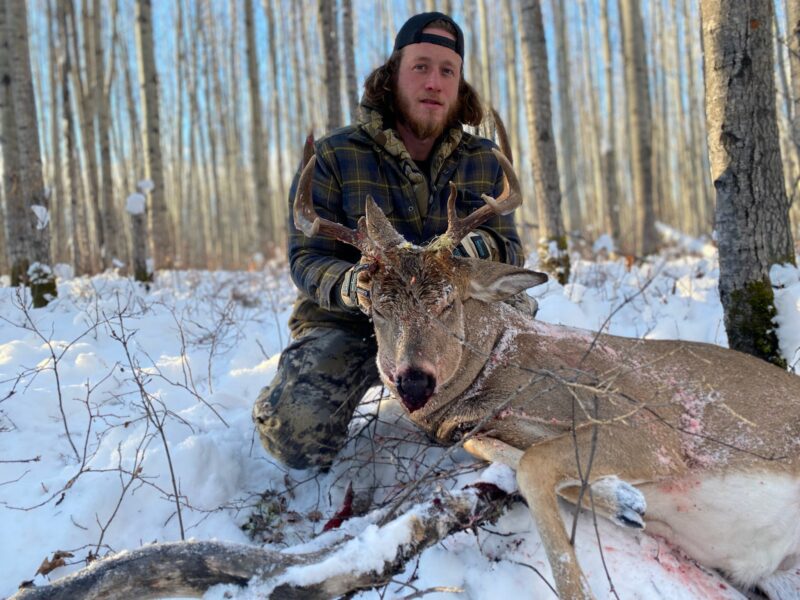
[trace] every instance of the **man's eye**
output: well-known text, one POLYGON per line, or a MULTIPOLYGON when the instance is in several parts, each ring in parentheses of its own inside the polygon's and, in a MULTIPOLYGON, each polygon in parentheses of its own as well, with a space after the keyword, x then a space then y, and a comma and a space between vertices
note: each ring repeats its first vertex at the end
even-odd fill
POLYGON ((445 68, 447 69, 443 69, 443 72, 445 76, 451 77, 455 75, 455 71, 453 69, 445 68))
POLYGON ((426 65, 422 64, 418 64, 413 67, 413 69, 419 71, 423 71, 426 69, 426 65))

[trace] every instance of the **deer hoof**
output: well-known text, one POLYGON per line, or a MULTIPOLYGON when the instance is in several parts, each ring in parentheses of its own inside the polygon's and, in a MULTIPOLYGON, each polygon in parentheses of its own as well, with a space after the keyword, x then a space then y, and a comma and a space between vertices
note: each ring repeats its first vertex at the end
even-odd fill
POLYGON ((623 526, 639 529, 643 529, 645 525, 643 519, 646 509, 646 501, 644 496, 638 489, 624 481, 617 479, 616 494, 618 509, 614 517, 617 522, 623 526))
POLYGON ((592 484, 592 492, 597 502, 606 507, 608 511, 607 515, 621 526, 641 529, 645 526, 643 518, 646 510, 646 501, 644 496, 637 488, 615 476, 607 476, 599 479, 592 484))

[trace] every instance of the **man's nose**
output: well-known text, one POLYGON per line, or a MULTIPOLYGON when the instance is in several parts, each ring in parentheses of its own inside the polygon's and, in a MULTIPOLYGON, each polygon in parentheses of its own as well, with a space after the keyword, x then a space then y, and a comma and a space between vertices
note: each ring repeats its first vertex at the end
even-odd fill
POLYGON ((430 72, 426 80, 426 89, 433 90, 441 90, 441 75, 434 70, 430 72))

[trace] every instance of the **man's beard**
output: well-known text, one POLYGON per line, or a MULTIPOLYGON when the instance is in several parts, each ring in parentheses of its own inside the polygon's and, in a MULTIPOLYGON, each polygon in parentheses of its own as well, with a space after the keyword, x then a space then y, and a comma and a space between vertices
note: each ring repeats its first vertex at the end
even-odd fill
POLYGON ((397 118, 400 122, 407 126, 416 137, 421 140, 440 137, 445 130, 453 127, 458 124, 457 115, 460 110, 460 98, 457 98, 449 110, 444 119, 438 120, 431 114, 428 119, 421 120, 415 117, 413 113, 413 101, 409 100, 405 95, 395 93, 397 118))

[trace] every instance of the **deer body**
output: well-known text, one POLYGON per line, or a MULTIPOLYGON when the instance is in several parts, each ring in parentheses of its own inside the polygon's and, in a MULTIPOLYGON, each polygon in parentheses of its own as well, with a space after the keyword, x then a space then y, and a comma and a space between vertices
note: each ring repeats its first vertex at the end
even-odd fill
MULTIPOLYGON (((629 339, 533 321, 503 303, 503 299, 547 280, 542 274, 509 265, 456 257, 451 254, 465 228, 479 226, 481 215, 458 219, 453 211, 449 232, 422 249, 404 242, 375 204, 368 200, 366 217, 356 233, 321 221, 301 198, 295 208, 295 222, 310 235, 323 226, 331 235, 361 248, 371 276, 371 294, 361 307, 372 315, 378 344, 378 367, 385 384, 408 410, 412 421, 442 443, 453 443, 467 433, 464 448, 480 458, 505 462, 516 468, 519 483, 541 535, 561 599, 592 599, 558 510, 558 497, 589 506, 623 526, 648 529, 669 539, 708 567, 720 568, 741 585, 757 584, 775 600, 800 597, 800 378, 752 356, 704 343, 629 339)), ((508 209, 509 199, 487 199, 487 211, 508 209)))

